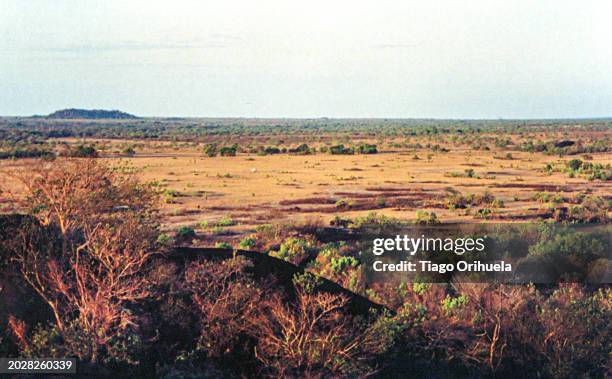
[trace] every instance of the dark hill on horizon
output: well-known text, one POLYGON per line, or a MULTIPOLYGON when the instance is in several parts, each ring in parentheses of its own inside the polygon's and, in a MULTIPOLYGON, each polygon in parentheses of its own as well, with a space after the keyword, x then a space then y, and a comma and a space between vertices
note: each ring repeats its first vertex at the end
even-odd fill
POLYGON ((134 119, 138 118, 137 116, 117 110, 102 110, 96 109, 92 110, 82 109, 77 109, 72 108, 68 109, 59 110, 48 115, 47 118, 64 119, 134 119))

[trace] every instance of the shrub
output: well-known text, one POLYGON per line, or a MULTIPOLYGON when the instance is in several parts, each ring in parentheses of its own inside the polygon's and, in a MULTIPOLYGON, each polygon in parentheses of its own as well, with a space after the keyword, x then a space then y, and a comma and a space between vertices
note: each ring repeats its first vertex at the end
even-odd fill
POLYGON ((429 212, 422 210, 417 210, 416 213, 416 217, 414 221, 413 222, 414 224, 427 225, 432 225, 439 224, 440 222, 437 217, 437 215, 433 212, 429 212))
POLYGON ((579 159, 572 159, 566 163, 569 168, 573 170, 577 170, 581 167, 583 162, 579 159))
POLYGON ((165 189, 161 194, 163 201, 168 204, 172 204, 176 203, 176 202, 175 198, 180 196, 180 192, 176 190, 172 189, 165 189))
POLYGON ((265 366, 271 377, 290 377, 294 376, 307 377, 354 377, 365 376, 372 370, 363 363, 367 358, 367 354, 362 347, 368 345, 365 334, 345 311, 349 299, 345 296, 320 292, 310 293, 296 286, 297 293, 295 302, 289 303, 280 296, 274 296, 264 301, 264 309, 256 320, 250 324, 253 337, 257 340, 257 357, 265 366))
POLYGON ((272 251, 270 255, 290 262, 295 264, 299 264, 309 257, 313 250, 313 244, 308 240, 295 237, 290 237, 281 244, 279 251, 272 251))
POLYGON ((197 235, 196 234, 193 228, 187 226, 183 226, 179 228, 178 228, 176 232, 177 239, 178 238, 182 239, 184 240, 193 238, 197 235))
POLYGON ((462 295, 456 297, 452 297, 447 295, 447 296, 442 302, 442 307, 444 311, 448 316, 455 313, 461 308, 468 304, 469 300, 468 296, 462 295))
POLYGON ((547 192, 537 192, 532 196, 532 200, 537 201, 541 203, 562 203, 566 200, 559 193, 555 194, 547 192))
POLYGON ((341 273, 345 271, 350 268, 354 268, 359 265, 359 261, 351 256, 344 256, 337 258, 331 258, 330 267, 332 271, 337 274, 341 273))
POLYGON ((228 146, 221 147, 219 150, 219 155, 229 157, 236 156, 237 150, 237 145, 234 144, 234 145, 228 147, 228 146))
POLYGON ((568 219, 562 221, 570 221, 580 223, 607 223, 609 219, 608 217, 608 213, 610 206, 605 200, 597 196, 588 196, 582 200, 581 204, 572 206, 569 208, 568 219))
POLYGON ((173 240, 169 235, 165 233, 160 233, 157 239, 157 243, 163 246, 170 246, 173 244, 173 240))
MULTIPOLYGON (((449 172, 445 173, 445 176, 450 177, 461 177, 470 178, 481 179, 481 177, 475 173, 476 172, 472 169, 465 169, 463 173, 461 172, 449 172)), ((495 178, 490 176, 486 178, 495 178)))
POLYGON ((377 146, 378 145, 372 144, 362 144, 358 146, 358 150, 359 154, 376 154, 378 153, 377 146))
POLYGON ((349 208, 352 206, 352 202, 349 200, 340 199, 336 201, 335 206, 337 208, 349 208))
POLYGON ((562 233, 555 234, 551 239, 544 239, 529 247, 529 256, 552 256, 560 258, 573 256, 580 262, 592 261, 599 258, 606 258, 607 253, 611 247, 608 239, 603 235, 595 233, 579 232, 569 230, 562 233))
POLYGON ((236 225, 236 223, 229 215, 225 215, 225 216, 216 222, 215 225, 220 227, 224 227, 236 225))
POLYGON ((222 249, 233 249, 232 245, 226 242, 218 242, 215 244, 215 248, 222 249))
POLYGON ((196 262, 188 266, 184 275, 184 286, 192 300, 196 310, 195 314, 199 322, 194 325, 198 330, 197 344, 194 353, 201 354, 193 358, 225 358, 238 363, 244 359, 240 353, 253 347, 246 345, 247 341, 244 337, 245 325, 249 324, 255 317, 254 313, 262 299, 263 290, 255 284, 251 277, 244 272, 251 264, 241 256, 212 264, 205 262, 196 262))
POLYGON ((486 208, 482 208, 477 210, 474 216, 476 218, 489 219, 493 216, 494 212, 492 209, 486 208))
POLYGON ((311 148, 306 144, 302 144, 295 148, 293 148, 288 150, 290 154, 305 155, 312 154, 313 152, 311 148))
POLYGON ((355 218, 352 223, 352 227, 357 228, 370 228, 374 227, 377 228, 381 227, 386 229, 391 228, 397 228, 401 227, 406 224, 400 220, 396 218, 387 216, 383 214, 378 214, 375 212, 370 212, 365 216, 360 216, 355 218))
POLYGON ((211 233, 214 235, 221 235, 225 234, 225 230, 223 227, 216 225, 212 228, 211 233))
POLYGON ((451 195, 446 197, 445 202, 447 207, 452 210, 457 209, 464 209, 470 206, 486 205, 490 205, 497 208, 497 207, 501 208, 504 207, 504 203, 501 199, 496 199, 493 195, 488 192, 486 192, 480 195, 478 194, 471 194, 461 195, 456 191, 451 195))
POLYGON ((132 156, 136 154, 136 153, 135 149, 131 146, 127 147, 122 150, 122 154, 129 156, 132 156))
POLYGON ((67 149, 59 155, 67 157, 84 158, 98 158, 98 153, 94 146, 90 145, 77 145, 76 147, 67 149))
POLYGON ((429 283, 414 282, 412 288, 413 292, 421 296, 423 296, 431 286, 431 284, 429 283))
POLYGON ((211 143, 204 145, 203 151, 205 152, 203 153, 209 157, 214 157, 216 156, 218 152, 217 145, 216 143, 211 143))
POLYGON ((267 147, 264 149, 264 153, 267 154, 273 155, 274 154, 280 154, 281 152, 279 148, 275 147, 267 147))
POLYGON ((242 239, 239 244, 240 248, 247 250, 253 249, 257 244, 257 239, 254 237, 246 237, 242 239))
POLYGON ((346 147, 342 144, 338 145, 336 145, 329 148, 330 153, 333 155, 351 155, 355 153, 355 152, 354 148, 350 147, 346 147))
POLYGON ((302 273, 297 273, 293 275, 292 281, 293 285, 301 291, 307 294, 313 294, 323 282, 322 279, 318 276, 308 272, 302 273))
POLYGON ((349 227, 349 225, 353 224, 353 221, 349 218, 344 218, 337 215, 336 214, 330 223, 331 226, 342 227, 340 228, 345 228, 349 227))

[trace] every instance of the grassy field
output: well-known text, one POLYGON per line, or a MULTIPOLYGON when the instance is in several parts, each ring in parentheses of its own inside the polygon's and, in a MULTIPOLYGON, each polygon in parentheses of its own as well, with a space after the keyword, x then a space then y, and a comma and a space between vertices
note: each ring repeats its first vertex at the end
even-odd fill
MULTIPOLYGON (((584 175, 569 175, 565 170, 569 161, 577 158, 595 164, 611 164, 611 152, 563 156, 534 152, 517 151, 507 146, 476 149, 464 141, 459 143, 444 137, 431 136, 400 138, 377 139, 354 133, 339 137, 335 135, 281 134, 257 136, 232 135, 225 144, 238 143, 264 147, 271 141, 282 141, 291 145, 307 142, 319 149, 335 139, 348 140, 354 144, 365 143, 378 144, 378 154, 335 155, 320 153, 306 155, 284 154, 266 155, 244 152, 228 157, 219 156, 209 157, 202 152, 206 141, 223 144, 224 139, 214 135, 201 142, 146 141, 142 139, 62 138, 52 140, 55 146, 93 145, 99 150, 101 159, 109 160, 114 164, 128 164, 145 181, 155 183, 162 192, 163 229, 172 232, 182 226, 192 227, 205 241, 212 239, 236 240, 253 231, 254 226, 271 223, 306 222, 328 225, 335 217, 352 218, 374 212, 404 220, 414 220, 418 211, 434 212, 441 222, 481 222, 485 219, 509 222, 517 222, 551 217, 552 209, 572 206, 580 196, 588 195, 610 200, 610 181, 590 180, 584 175), (453 198, 485 195, 491 198, 483 204, 455 207, 451 205, 453 198), (121 153, 127 146, 133 147, 135 154, 126 155, 121 153), (213 230, 216 223, 223 227, 213 230)), ((506 139, 515 146, 530 139, 559 140, 569 137, 567 132, 547 131, 525 136, 509 133, 506 139)), ((586 131, 573 136, 586 141, 609 138, 610 131, 586 131)), ((1 161, 0 168, 20 167, 29 164, 27 160, 1 161)), ((501 134, 482 134, 477 138, 486 141, 498 140, 501 134)))

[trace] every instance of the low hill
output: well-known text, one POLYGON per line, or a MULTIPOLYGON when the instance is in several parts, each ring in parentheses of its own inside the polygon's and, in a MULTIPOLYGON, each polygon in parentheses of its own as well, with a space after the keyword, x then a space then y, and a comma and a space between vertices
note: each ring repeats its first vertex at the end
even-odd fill
POLYGON ((117 110, 98 110, 76 109, 72 108, 68 109, 59 110, 48 115, 47 118, 66 119, 134 119, 138 118, 137 116, 117 110))

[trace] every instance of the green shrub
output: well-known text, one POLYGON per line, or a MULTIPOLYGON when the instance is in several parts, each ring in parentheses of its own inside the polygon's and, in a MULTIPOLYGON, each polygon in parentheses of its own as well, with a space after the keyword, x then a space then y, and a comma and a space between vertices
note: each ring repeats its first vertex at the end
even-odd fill
POLYGON ((264 149, 264 153, 267 154, 273 155, 276 154, 280 154, 281 152, 282 151, 278 148, 276 147, 267 147, 264 149))
POLYGON ((193 228, 187 226, 183 226, 178 229, 177 230, 176 234, 177 238, 186 239, 192 238, 196 236, 196 234, 193 228))
POLYGON ((254 237, 250 237, 250 236, 242 239, 239 244, 240 248, 247 250, 252 249, 257 245, 257 239, 254 237))
POLYGON ((365 216, 359 216, 355 218, 352 222, 352 227, 356 228, 373 227, 394 228, 404 227, 406 223, 396 218, 387 216, 383 214, 378 214, 375 212, 370 212, 365 216))
POLYGON ((236 225, 236 223, 229 215, 225 215, 224 217, 219 220, 214 224, 217 226, 224 227, 236 225))
POLYGON ((232 245, 227 242, 218 242, 215 244, 215 248, 222 249, 233 249, 232 245))
POLYGON ((477 210, 474 216, 476 218, 489 219, 493 216, 494 212, 492 209, 486 208, 482 208, 477 210))
POLYGON ((445 201, 447 206, 449 210, 460 209, 464 209, 469 206, 488 205, 501 208, 504 207, 504 201, 496 199, 493 195, 488 192, 486 192, 480 195, 478 194, 471 194, 461 195, 456 191, 451 195, 446 197, 445 201))
POLYGON ((157 243, 163 246, 168 246, 172 245, 173 241, 173 240, 169 235, 165 233, 160 233, 157 239, 157 243))
POLYGON ((289 153, 294 154, 301 155, 305 155, 312 154, 313 152, 313 150, 306 144, 302 144, 295 148, 293 148, 288 150, 289 153))
POLYGON ((305 293, 310 294, 314 293, 317 288, 323 283, 322 279, 318 276, 308 272, 294 274, 292 280, 293 285, 300 289, 305 293))
POLYGON ((211 143, 204 145, 203 151, 205 152, 203 153, 209 157, 214 157, 216 156, 218 152, 217 145, 216 143, 211 143))
POLYGON ((573 170, 577 170, 581 167, 583 162, 579 159, 572 159, 566 163, 569 168, 573 170))
POLYGON ((293 263, 295 264, 299 264, 311 254, 313 250, 313 246, 309 240, 303 239, 295 237, 288 237, 281 245, 279 251, 272 251, 270 255, 293 263))
POLYGON ((216 225, 212 228, 211 233, 214 235, 221 235, 225 233, 225 229, 223 227, 216 225))
POLYGON ((236 156, 237 150, 237 145, 234 145, 230 146, 225 146, 220 148, 219 150, 219 154, 222 156, 231 157, 236 156))
POLYGON ((71 157, 84 158, 98 158, 98 153, 93 145, 77 145, 76 147, 70 148, 66 151, 60 155, 71 157))
POLYGON ((355 153, 355 152, 354 148, 350 147, 346 147, 342 144, 338 145, 336 145, 329 148, 330 153, 333 155, 351 155, 355 153))
POLYGON ((336 258, 332 257, 330 265, 333 272, 337 274, 345 271, 350 268, 354 268, 359 265, 359 261, 351 256, 341 256, 343 257, 336 258))
POLYGON ((416 213, 416 217, 414 221, 413 222, 414 224, 427 225, 432 225, 439 224, 440 222, 437 217, 437 215, 433 212, 429 212, 422 210, 417 210, 416 213))
POLYGON ((414 282, 412 288, 413 292, 421 296, 423 296, 431 286, 431 284, 429 283, 414 282))
POLYGON ((464 307, 468 304, 469 300, 468 296, 462 295, 456 297, 452 297, 448 295, 442 301, 442 308, 446 315, 449 316, 457 313, 457 311, 464 307))
POLYGON ((372 144, 362 144, 358 146, 358 150, 359 154, 376 154, 378 153, 377 146, 378 145, 372 144))

